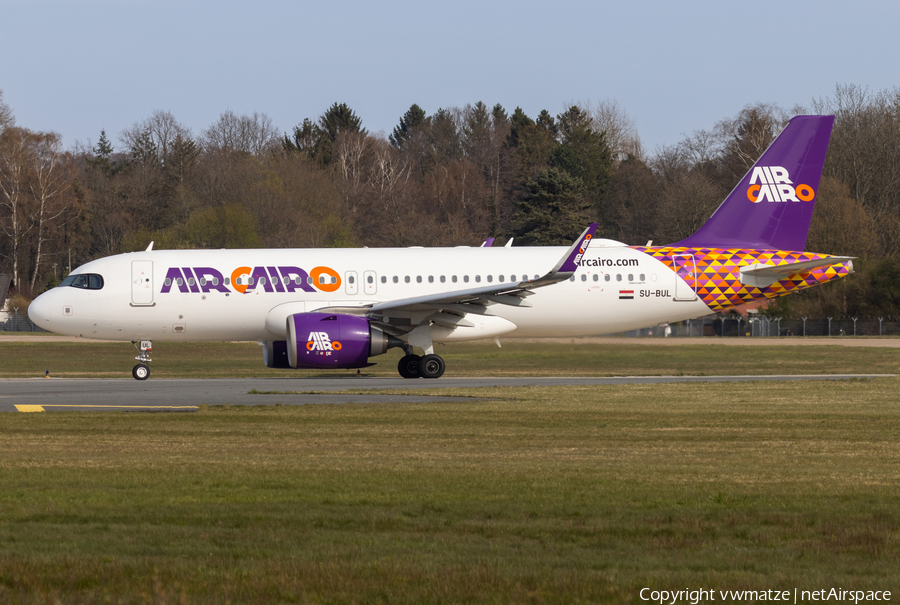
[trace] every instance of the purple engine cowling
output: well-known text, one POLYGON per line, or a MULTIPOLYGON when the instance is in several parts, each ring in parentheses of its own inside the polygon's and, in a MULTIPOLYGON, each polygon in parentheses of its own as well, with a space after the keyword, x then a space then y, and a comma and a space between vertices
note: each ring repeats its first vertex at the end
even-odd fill
POLYGON ((368 319, 352 315, 313 313, 299 313, 287 317, 287 351, 290 367, 295 368, 359 368, 369 366, 368 358, 386 352, 388 348, 403 345, 401 341, 384 333, 378 328, 371 325, 368 319))

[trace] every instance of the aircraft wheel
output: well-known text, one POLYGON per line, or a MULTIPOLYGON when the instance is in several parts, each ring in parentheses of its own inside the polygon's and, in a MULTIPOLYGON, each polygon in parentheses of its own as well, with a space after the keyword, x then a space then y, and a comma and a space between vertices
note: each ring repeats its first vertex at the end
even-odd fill
POLYGON ((134 366, 132 371, 133 377, 137 380, 146 380, 148 377, 149 379, 150 371, 149 367, 145 364, 141 363, 134 366))
POLYGON ((434 354, 423 356, 419 365, 421 375, 425 378, 438 378, 442 376, 445 370, 445 361, 439 356, 434 354))
POLYGON ((398 371, 403 378, 419 378, 421 374, 420 369, 421 361, 422 357, 415 355, 406 355, 398 362, 398 371))

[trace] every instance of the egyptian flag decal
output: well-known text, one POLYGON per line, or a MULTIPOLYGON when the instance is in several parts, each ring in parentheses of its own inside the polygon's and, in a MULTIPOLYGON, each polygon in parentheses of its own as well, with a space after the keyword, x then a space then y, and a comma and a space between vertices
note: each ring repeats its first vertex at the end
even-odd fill
POLYGON ((630 300, 634 299, 634 290, 619 290, 619 300, 630 300))

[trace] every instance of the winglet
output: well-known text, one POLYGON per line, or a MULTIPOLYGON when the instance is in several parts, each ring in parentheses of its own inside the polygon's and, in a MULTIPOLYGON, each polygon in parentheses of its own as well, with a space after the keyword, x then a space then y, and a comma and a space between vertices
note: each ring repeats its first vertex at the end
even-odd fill
POLYGON ((595 232, 598 227, 598 223, 591 223, 568 250, 566 255, 554 269, 555 272, 570 273, 574 273, 579 265, 580 260, 586 251, 595 232))
POLYGON ((585 253, 593 237, 594 233, 598 227, 598 223, 591 223, 566 252, 560 260, 547 274, 535 280, 527 282, 528 287, 534 287, 552 284, 568 279, 578 268, 581 258, 585 253))
POLYGON ((482 247, 491 247, 493 244, 496 238, 490 237, 485 240, 481 246, 482 247))

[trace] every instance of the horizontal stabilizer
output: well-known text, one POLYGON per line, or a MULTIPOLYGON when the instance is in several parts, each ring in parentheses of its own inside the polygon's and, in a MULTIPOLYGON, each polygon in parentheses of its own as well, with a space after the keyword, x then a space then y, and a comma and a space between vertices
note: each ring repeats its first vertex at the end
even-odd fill
MULTIPOLYGON (((779 265, 770 265, 758 263, 741 268, 741 284, 761 288, 765 288, 778 281, 793 275, 814 269, 852 261, 856 257, 838 256, 828 256, 811 260, 779 265)), ((850 268, 852 273, 852 262, 850 268)))

